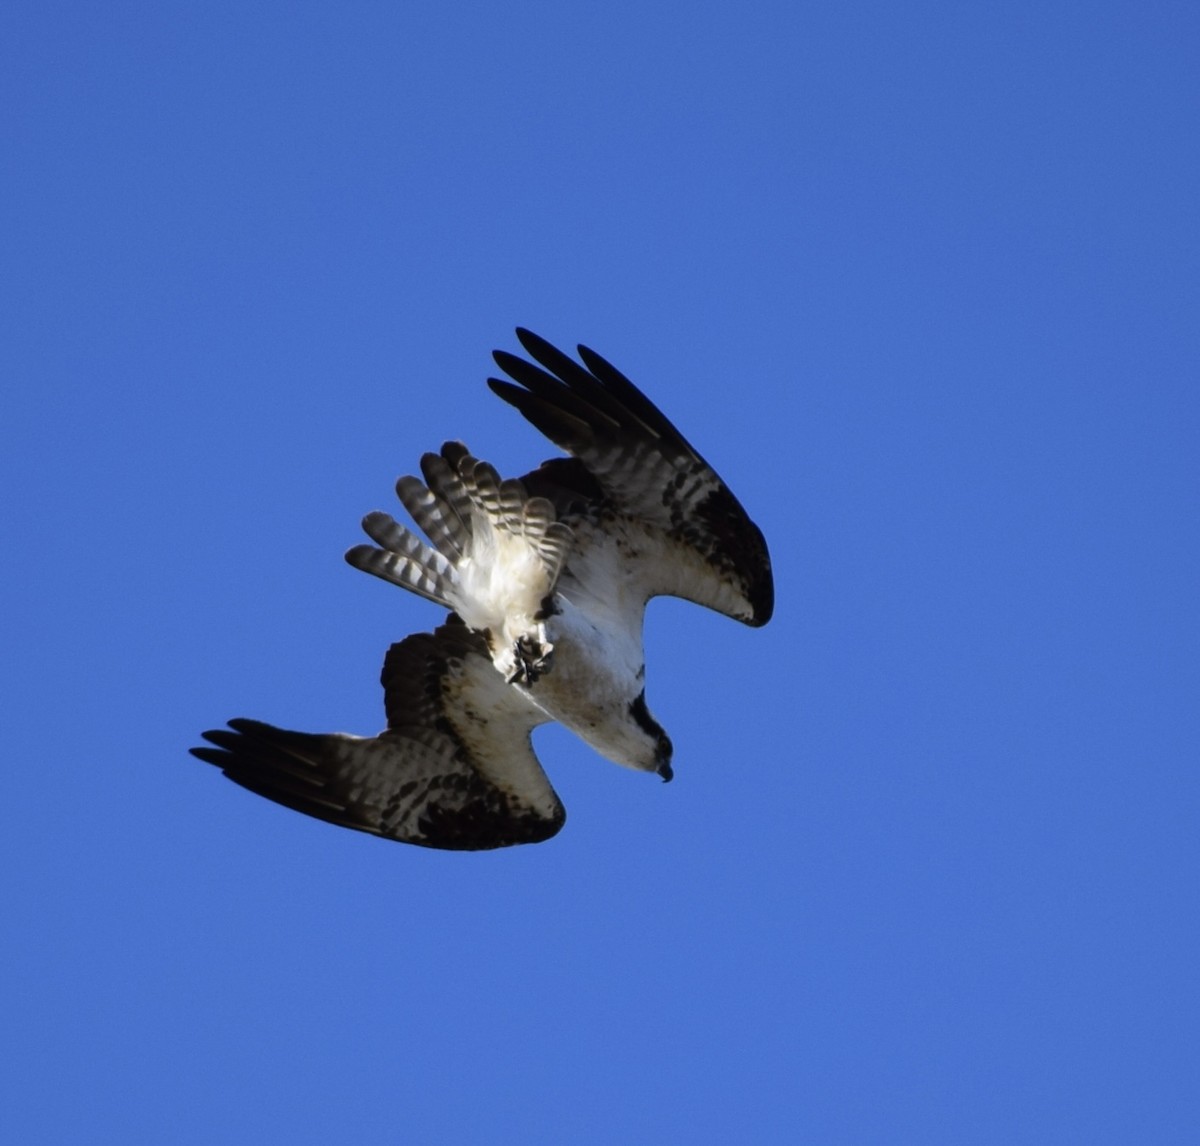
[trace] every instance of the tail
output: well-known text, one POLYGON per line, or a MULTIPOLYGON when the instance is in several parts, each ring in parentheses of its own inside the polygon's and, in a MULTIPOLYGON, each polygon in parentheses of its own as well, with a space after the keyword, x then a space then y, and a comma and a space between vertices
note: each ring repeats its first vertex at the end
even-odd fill
POLYGON ((435 548, 430 548, 413 532, 382 511, 373 511, 362 520, 363 529, 379 548, 363 544, 351 548, 344 556, 352 566, 407 589, 450 610, 457 610, 461 603, 456 566, 472 554, 473 518, 477 510, 466 487, 446 457, 469 456, 461 443, 446 443, 442 455, 427 453, 420 462, 427 486, 414 476, 400 477, 395 488, 402 503, 435 548))
POLYGON ((387 514, 377 511, 364 518, 363 528, 379 548, 360 544, 347 552, 346 559, 357 568, 398 585, 456 612, 472 629, 489 635, 497 668, 513 679, 532 680, 548 667, 551 647, 545 637, 544 620, 552 610, 553 592, 574 540, 570 527, 558 520, 552 503, 543 497, 531 497, 519 480, 501 480, 494 467, 473 457, 462 443, 448 441, 439 454, 425 454, 420 463, 425 482, 410 476, 399 479, 396 493, 433 548, 387 514))
POLYGON ((455 568, 441 553, 429 548, 413 533, 382 511, 373 511, 362 520, 363 529, 380 548, 364 544, 357 545, 346 552, 345 558, 353 566, 404 588, 448 609, 455 608, 451 603, 455 579, 455 568))

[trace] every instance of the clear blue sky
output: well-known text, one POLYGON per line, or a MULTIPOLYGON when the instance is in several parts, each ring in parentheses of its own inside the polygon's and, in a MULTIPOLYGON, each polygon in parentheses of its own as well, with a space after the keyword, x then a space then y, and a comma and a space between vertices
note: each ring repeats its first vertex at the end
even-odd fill
POLYGON ((1200 1122, 1198 660, 1200 373, 1198 9, 1190 3, 854 4, 38 4, 15 2, 0 15, 3 151, 0 330, 4 567, 3 1072, 0 1135, 10 1142, 232 1143, 1191 1142, 1200 1122), (672 786, 610 766, 558 729, 535 739, 570 817, 548 845, 479 855, 436 854, 334 829, 248 796, 186 753, 200 731, 242 714, 305 730, 379 730, 378 671, 388 643, 437 622, 438 611, 343 564, 366 510, 395 508, 391 481, 451 436, 512 474, 554 451, 485 389, 492 347, 514 348, 517 323, 562 344, 589 343, 635 378, 715 465, 766 532, 776 564, 777 616, 759 632, 675 601, 648 611, 649 700, 677 744, 672 786))

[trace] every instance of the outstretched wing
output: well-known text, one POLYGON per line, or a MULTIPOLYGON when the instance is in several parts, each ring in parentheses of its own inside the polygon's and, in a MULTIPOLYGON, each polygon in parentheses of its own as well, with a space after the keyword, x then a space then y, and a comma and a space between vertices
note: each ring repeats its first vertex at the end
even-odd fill
POLYGON ((582 345, 578 348, 583 366, 531 332, 519 328, 516 336, 537 365, 500 350, 494 353, 495 362, 517 383, 491 378, 488 385, 573 458, 553 460, 522 479, 529 492, 552 498, 561 517, 572 524, 572 514, 602 519, 606 514, 622 519, 619 526, 631 541, 624 556, 637 562, 636 575, 649 596, 667 594, 687 598, 755 626, 767 623, 773 611, 774 591, 770 560, 763 535, 716 473, 647 397, 605 359, 582 345))
POLYGON ((335 824, 404 842, 442 849, 480 850, 545 840, 562 828, 566 814, 532 749, 529 733, 548 718, 494 669, 482 638, 453 617, 432 634, 417 633, 390 647, 382 673, 389 728, 375 738, 293 732, 244 718, 230 721, 230 728, 203 733, 212 746, 193 748, 191 754, 217 766, 235 783, 288 807, 335 824))

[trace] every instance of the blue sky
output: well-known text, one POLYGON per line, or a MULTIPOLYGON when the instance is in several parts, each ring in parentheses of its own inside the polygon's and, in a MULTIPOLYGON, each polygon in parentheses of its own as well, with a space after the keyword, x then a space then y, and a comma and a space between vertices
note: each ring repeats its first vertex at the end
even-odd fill
POLYGON ((10 3, 0 17, 3 214, 0 289, 5 577, 4 1074, 0 1132, 23 1142, 823 1142, 1192 1141, 1200 1111, 1197 985, 1199 492, 1197 10, 1181 4, 116 4, 10 3), (186 753, 200 731, 242 714, 305 730, 379 730, 378 667, 389 642, 437 623, 438 611, 343 564, 363 512, 394 506, 391 482, 449 437, 515 474, 554 451, 485 389, 492 347, 514 348, 517 323, 566 346, 585 341, 629 373, 710 459, 767 534, 776 567, 777 616, 760 632, 672 600, 648 611, 648 698, 677 745, 672 786, 608 765, 559 729, 535 739, 570 816, 562 835, 542 846, 478 855, 433 854, 334 829, 246 795, 186 753))

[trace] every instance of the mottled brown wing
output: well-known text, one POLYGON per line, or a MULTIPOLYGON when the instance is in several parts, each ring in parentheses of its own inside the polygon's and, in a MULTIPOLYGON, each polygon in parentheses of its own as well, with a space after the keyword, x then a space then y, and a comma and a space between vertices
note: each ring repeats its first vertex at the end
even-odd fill
POLYGON ((493 666, 482 639, 453 618, 434 633, 414 634, 390 648, 382 673, 389 727, 377 737, 300 733, 245 719, 230 720, 230 728, 203 733, 210 745, 191 749, 194 755, 219 767, 233 782, 283 805, 334 824, 417 845, 454 850, 480 850, 545 840, 562 828, 566 814, 533 751, 529 733, 547 718, 522 693, 507 684, 493 666))
POLYGON ((634 545, 635 574, 649 595, 665 594, 685 597, 755 626, 766 624, 773 612, 774 594, 771 565, 764 536, 717 474, 647 397, 605 359, 582 345, 578 348, 582 365, 527 330, 517 329, 518 339, 537 365, 503 351, 494 352, 496 362, 515 382, 489 378, 490 388, 573 458, 555 459, 521 479, 531 493, 550 497, 567 522, 572 511, 602 520, 606 512, 625 519, 621 526, 629 537, 643 536, 645 545, 634 545))

